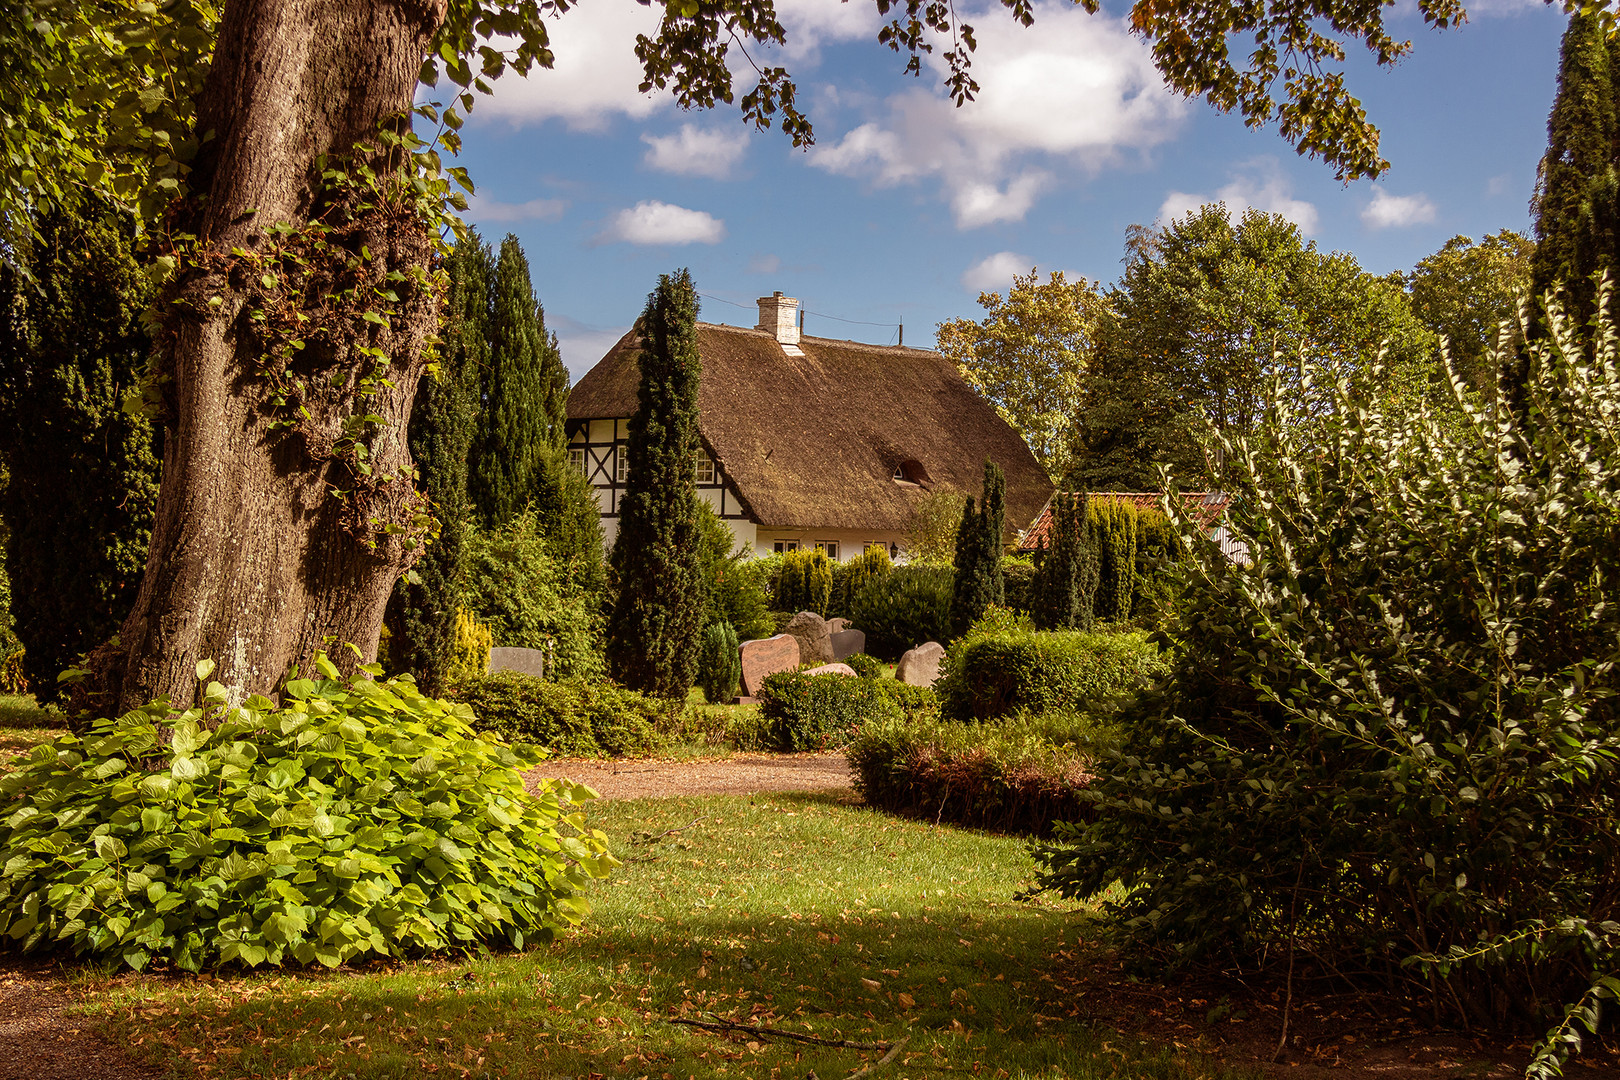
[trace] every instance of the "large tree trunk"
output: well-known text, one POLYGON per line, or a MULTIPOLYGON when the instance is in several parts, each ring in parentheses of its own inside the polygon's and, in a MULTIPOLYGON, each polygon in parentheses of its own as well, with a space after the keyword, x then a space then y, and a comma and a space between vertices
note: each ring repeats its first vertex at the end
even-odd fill
POLYGON ((209 133, 174 225, 197 238, 163 297, 156 366, 165 430, 163 479, 146 576, 118 639, 93 655, 81 701, 101 714, 167 695, 179 706, 194 700, 196 662, 214 658, 217 679, 237 694, 272 693, 294 663, 305 669, 318 649, 353 660, 347 642, 372 659, 389 590, 410 561, 425 507, 415 487, 404 430, 439 311, 432 245, 424 220, 408 200, 346 190, 322 179, 321 168, 368 162, 385 180, 400 161, 355 146, 375 142, 380 125, 408 114, 421 65, 444 12, 444 0, 231 0, 224 7, 218 48, 198 112, 198 132, 209 133), (277 249, 298 253, 304 264, 280 256, 277 249))

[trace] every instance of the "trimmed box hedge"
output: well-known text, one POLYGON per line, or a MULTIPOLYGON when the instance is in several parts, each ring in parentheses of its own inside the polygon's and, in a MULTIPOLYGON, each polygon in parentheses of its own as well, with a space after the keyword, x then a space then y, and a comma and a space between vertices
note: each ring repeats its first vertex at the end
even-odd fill
POLYGON ((473 708, 476 729, 492 732, 509 741, 532 742, 557 755, 589 757, 610 756, 645 756, 667 751, 670 742, 665 732, 680 725, 682 707, 598 680, 549 681, 505 671, 466 681, 456 690, 456 698, 473 708))
POLYGON ((1164 660, 1144 633, 1046 632, 1018 629, 969 637, 954 647, 936 688, 943 717, 960 721, 993 719, 1022 711, 1087 710, 1121 694, 1143 687, 1168 669, 1164 660))
POLYGON ((786 672, 767 677, 761 688, 760 711, 763 727, 761 737, 765 748, 790 752, 834 748, 844 745, 862 725, 884 718, 897 719, 922 711, 932 711, 938 701, 929 689, 908 686, 889 679, 864 679, 835 674, 820 675, 786 672))

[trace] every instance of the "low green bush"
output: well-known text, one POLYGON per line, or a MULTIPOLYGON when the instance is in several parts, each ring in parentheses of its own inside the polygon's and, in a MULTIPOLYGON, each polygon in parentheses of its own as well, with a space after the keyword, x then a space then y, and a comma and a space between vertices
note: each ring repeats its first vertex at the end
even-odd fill
POLYGON ((760 703, 764 748, 789 752, 834 748, 845 744, 860 725, 878 718, 904 716, 903 707, 889 694, 877 689, 878 681, 854 678, 844 675, 808 675, 791 671, 769 676, 761 686, 760 703))
POLYGON ((834 579, 834 565, 821 548, 811 548, 785 554, 778 574, 774 596, 774 607, 792 612, 811 611, 825 616, 829 609, 834 579))
POLYGON ((1015 629, 972 636, 953 650, 935 687, 945 718, 961 721, 989 719, 1022 710, 1041 712, 1056 709, 1091 709, 1107 700, 1142 687, 1168 670, 1157 648, 1142 633, 1049 632, 1015 629))
POLYGON ((1027 615, 1033 611, 1034 597, 1033 593, 1036 570, 1032 560, 1028 556, 1004 557, 1002 564, 1004 588, 1004 605, 1011 610, 1027 615))
POLYGON ((887 577, 893 570, 893 564, 886 546, 875 544, 867 547, 862 554, 834 567, 834 581, 828 616, 847 618, 851 615, 854 599, 869 582, 887 577))
POLYGON ((858 653, 845 658, 843 662, 850 666, 862 679, 876 679, 884 677, 886 673, 883 663, 875 657, 865 653, 858 653))
POLYGON ((505 671, 464 682, 458 689, 455 697, 473 710, 476 726, 506 739, 532 742, 552 753, 569 756, 632 756, 657 754, 668 749, 667 729, 679 723, 682 706, 614 686, 606 681, 577 679, 554 682, 505 671))
POLYGON ((526 793, 522 771, 541 760, 531 747, 512 747, 471 730, 469 709, 424 697, 407 678, 374 683, 362 673, 342 682, 326 657, 319 656, 320 679, 291 679, 281 705, 256 695, 229 709, 224 686, 209 684, 202 707, 174 716, 163 700, 38 747, 0 782, 8 813, 0 824, 0 937, 27 951, 61 949, 142 969, 155 959, 192 971, 233 962, 337 965, 368 953, 390 956, 545 940, 589 911, 579 889, 614 865, 602 834, 587 830, 570 803, 589 797, 586 788, 543 780, 536 795, 526 793))
POLYGON ((908 565, 897 567, 889 574, 868 582, 853 599, 850 624, 866 633, 868 651, 887 659, 896 659, 906 650, 928 641, 946 642, 950 637, 949 612, 952 593, 953 573, 952 568, 908 565))
POLYGON ((968 826, 1048 836, 1055 822, 1087 817, 1081 794, 1091 781, 1090 764, 1103 749, 1118 742, 1114 731, 1088 714, 1060 712, 1020 715, 981 724, 961 724, 929 714, 882 718, 861 727, 844 751, 856 776, 855 786, 867 803, 885 811, 968 826))

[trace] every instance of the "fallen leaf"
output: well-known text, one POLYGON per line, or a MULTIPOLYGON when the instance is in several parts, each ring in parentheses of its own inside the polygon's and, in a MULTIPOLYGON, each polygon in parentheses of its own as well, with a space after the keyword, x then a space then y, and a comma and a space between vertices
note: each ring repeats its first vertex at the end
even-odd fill
POLYGON ((864 985, 873 990, 880 990, 882 985, 879 981, 864 977, 862 977, 861 981, 864 985))

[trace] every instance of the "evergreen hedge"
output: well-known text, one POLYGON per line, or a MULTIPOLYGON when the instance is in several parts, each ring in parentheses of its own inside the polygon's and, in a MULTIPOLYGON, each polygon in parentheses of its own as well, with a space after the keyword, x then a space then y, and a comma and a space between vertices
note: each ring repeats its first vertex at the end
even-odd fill
POLYGON ((776 609, 796 613, 804 610, 824 615, 830 611, 835 575, 834 565, 821 548, 812 548, 786 553, 783 557, 776 581, 774 604, 776 609))
POLYGON ((476 727, 511 741, 533 743, 554 754, 581 757, 653 755, 668 750, 667 730, 678 724, 681 708, 670 703, 622 689, 599 679, 546 680, 511 672, 502 672, 465 681, 457 689, 456 698, 471 709, 476 727))
POLYGON ((893 660, 909 649, 929 641, 946 642, 950 637, 949 614, 953 576, 952 568, 907 565, 896 567, 890 574, 865 584, 852 603, 851 624, 866 634, 866 647, 873 655, 893 660))
POLYGON ((955 647, 935 689, 940 699, 942 716, 957 721, 985 720, 1023 711, 1092 710, 1123 694, 1143 688, 1167 669, 1157 647, 1141 633, 1007 631, 977 635, 955 647))
POLYGON ((705 632, 704 644, 699 661, 698 685, 702 688, 706 701, 715 704, 728 703, 737 697, 741 675, 740 653, 738 635, 730 623, 722 621, 710 624, 705 632))
POLYGON ((1136 588, 1138 533, 1138 512, 1133 504, 1121 498, 1095 498, 1089 499, 1087 511, 1095 537, 1098 562, 1098 580, 1094 603, 1096 618, 1104 622, 1121 623, 1130 621, 1136 588))

